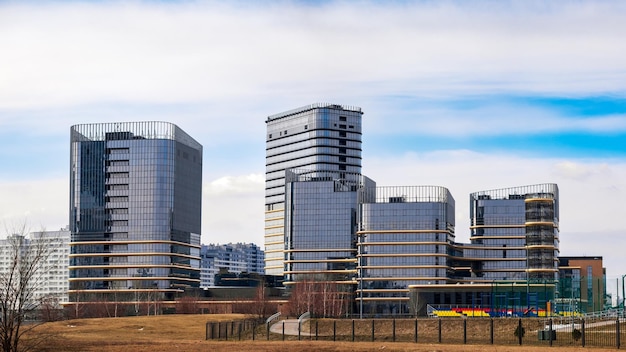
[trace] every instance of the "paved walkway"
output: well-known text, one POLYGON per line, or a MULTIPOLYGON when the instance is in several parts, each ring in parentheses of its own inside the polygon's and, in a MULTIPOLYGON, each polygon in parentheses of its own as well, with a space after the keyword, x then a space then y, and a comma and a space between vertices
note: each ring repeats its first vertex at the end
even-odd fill
MULTIPOLYGON (((298 336, 298 328, 299 324, 297 319, 288 319, 282 320, 277 322, 270 326, 270 332, 278 334, 283 334, 283 323, 284 325, 284 334, 291 336, 298 336)), ((308 330, 303 329, 299 332, 301 336, 311 336, 308 330)))

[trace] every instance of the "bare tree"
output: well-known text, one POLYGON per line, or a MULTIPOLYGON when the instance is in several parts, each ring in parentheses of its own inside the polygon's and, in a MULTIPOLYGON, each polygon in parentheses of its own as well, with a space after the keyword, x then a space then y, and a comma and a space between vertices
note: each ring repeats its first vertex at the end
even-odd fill
MULTIPOLYGON (((24 324, 27 319, 36 318, 36 312, 42 303, 38 294, 38 290, 42 286, 44 278, 41 273, 49 255, 50 251, 46 241, 27 237, 28 228, 25 223, 10 229, 4 227, 8 238, 0 241, 0 256, 4 258, 5 263, 0 268, 0 344, 5 352, 14 352, 28 350, 29 347, 20 342, 25 335, 39 324, 24 324)), ((28 339, 31 343, 37 339, 28 339)))

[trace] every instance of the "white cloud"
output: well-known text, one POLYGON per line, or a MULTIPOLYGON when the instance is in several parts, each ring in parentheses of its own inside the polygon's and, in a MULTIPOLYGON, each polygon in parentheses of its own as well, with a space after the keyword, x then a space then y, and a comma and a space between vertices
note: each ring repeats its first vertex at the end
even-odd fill
POLYGON ((204 243, 252 242, 262 247, 264 243, 263 239, 264 197, 264 174, 250 174, 235 176, 226 176, 207 183, 205 182, 203 193, 203 200, 202 239, 204 243))
POLYGON ((278 95, 305 102, 318 101, 328 97, 351 99, 387 94, 440 95, 512 91, 547 93, 625 92, 626 47, 621 35, 626 29, 623 19, 626 8, 621 2, 585 4, 570 2, 555 5, 511 3, 497 6, 457 3, 433 4, 421 2, 389 5, 382 3, 331 3, 320 7, 278 2, 268 5, 205 3, 55 3, 49 4, 1 4, 0 44, 4 51, 0 59, 0 108, 46 107, 103 102, 135 102, 170 103, 208 101, 234 103, 243 99, 262 101, 278 95))
POLYGON ((257 193, 264 190, 264 186, 265 178, 264 174, 248 174, 250 175, 238 176, 228 176, 222 177, 211 182, 204 186, 203 194, 207 196, 221 196, 225 195, 232 196, 243 194, 257 193))
MULTIPOLYGON (((69 222, 69 182, 65 179, 37 179, 35 180, 0 180, 0 223, 11 224, 25 222, 29 224, 32 229, 38 230, 41 228, 48 230, 56 230, 65 227, 69 222)), ((0 232, 0 236, 6 235, 0 232)))

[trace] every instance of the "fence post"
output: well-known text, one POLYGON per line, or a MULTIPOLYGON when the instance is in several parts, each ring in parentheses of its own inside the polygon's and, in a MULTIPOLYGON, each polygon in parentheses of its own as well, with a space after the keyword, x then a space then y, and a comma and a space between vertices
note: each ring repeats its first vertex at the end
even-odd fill
POLYGON ((582 337, 581 335, 582 343, 582 347, 585 347, 586 342, 585 329, 585 320, 583 317, 582 322, 581 328, 582 330, 582 337))
POLYGON ((256 340, 255 339, 255 338, 256 322, 256 321, 252 323, 252 341, 256 340))
POLYGON ((552 348, 553 342, 552 336, 553 326, 553 320, 554 319, 550 318, 549 323, 549 344, 552 348))
POLYGON ((621 342, 620 339, 620 326, 619 315, 616 319, 616 343, 617 349, 620 349, 621 342))
POLYGON ((317 342, 318 338, 318 320, 316 320, 315 325, 315 339, 317 342))
POLYGON ((518 341, 519 345, 522 345, 522 339, 524 334, 522 332, 523 327, 522 324, 522 320, 521 317, 518 321, 518 341))
POLYGON ((371 333, 371 340, 372 342, 375 341, 375 330, 374 321, 372 318, 371 333))
POLYGON ((301 323, 299 319, 298 321, 298 341, 302 340, 301 339, 301 323))
POLYGON ((395 342, 396 340, 396 321, 394 318, 392 321, 392 342, 395 342))
POLYGON ((283 320, 282 323, 282 339, 284 342, 285 338, 285 320, 283 320))
POLYGON ((441 343, 442 341, 442 321, 440 317, 438 320, 438 342, 441 343))
POLYGON ((209 331, 208 333, 209 327, 209 322, 206 323, 205 332, 205 340, 208 340, 209 338, 209 331))
POLYGON ((238 340, 241 341, 242 325, 241 321, 240 323, 239 321, 238 328, 238 340))
POLYGON ((352 342, 356 341, 355 340, 355 322, 353 318, 352 320, 352 342))
POLYGON ((336 341, 336 320, 333 320, 333 341, 336 341))
POLYGON ((494 325, 493 318, 490 318, 490 342, 492 346, 494 343, 494 325))
POLYGON ((228 341, 228 322, 226 322, 225 325, 225 340, 228 341))
POLYGON ((467 344, 467 319, 463 319, 463 343, 466 344, 467 344))
POLYGON ((418 341, 418 321, 416 317, 414 327, 414 342, 417 343, 418 341))
POLYGON ((269 321, 268 323, 266 323, 267 339, 269 342, 270 338, 270 326, 269 321))

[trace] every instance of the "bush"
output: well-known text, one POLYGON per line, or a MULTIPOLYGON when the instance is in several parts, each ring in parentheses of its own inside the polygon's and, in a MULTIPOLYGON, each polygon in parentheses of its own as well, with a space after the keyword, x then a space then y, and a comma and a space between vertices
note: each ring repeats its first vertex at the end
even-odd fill
POLYGON ((581 331, 575 328, 572 331, 572 338, 576 341, 578 341, 582 336, 582 335, 581 331))
POLYGON ((514 336, 520 338, 518 337, 522 337, 523 338, 525 334, 525 328, 522 326, 518 325, 515 330, 514 332, 514 336))

